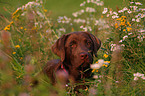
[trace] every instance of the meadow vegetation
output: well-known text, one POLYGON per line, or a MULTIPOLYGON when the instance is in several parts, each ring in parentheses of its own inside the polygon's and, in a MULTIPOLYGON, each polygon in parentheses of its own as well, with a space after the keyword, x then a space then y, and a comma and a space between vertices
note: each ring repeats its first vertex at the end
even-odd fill
POLYGON ((80 88, 80 92, 86 96, 140 96, 144 96, 145 94, 145 31, 145 8, 144 3, 137 2, 140 0, 134 0, 124 1, 122 5, 124 7, 118 6, 113 7, 115 8, 108 7, 105 0, 82 0, 78 9, 69 16, 54 16, 45 5, 46 0, 35 0, 27 3, 16 9, 11 15, 11 19, 4 18, 8 24, 0 32, 0 96, 54 96, 57 94, 51 90, 55 90, 58 92, 58 96, 76 96, 74 90, 74 86, 78 84, 73 85, 70 83, 66 85, 66 91, 63 85, 59 84, 57 86, 53 86, 49 83, 49 79, 41 72, 43 67, 48 60, 59 58, 51 52, 51 47, 58 38, 64 34, 76 31, 88 31, 100 38, 102 42, 102 46, 98 52, 98 58, 94 58, 94 64, 91 65, 93 77, 95 79, 85 80, 88 81, 84 84, 91 86, 82 91, 80 88))

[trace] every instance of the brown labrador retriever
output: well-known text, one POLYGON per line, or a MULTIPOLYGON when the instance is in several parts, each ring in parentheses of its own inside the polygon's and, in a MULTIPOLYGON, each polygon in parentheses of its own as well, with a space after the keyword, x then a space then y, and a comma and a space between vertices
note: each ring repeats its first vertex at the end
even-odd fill
POLYGON ((54 84, 55 84, 57 80, 56 79, 57 73, 59 74, 60 72, 61 76, 62 76, 65 83, 67 83, 69 79, 73 80, 75 83, 80 82, 81 79, 88 78, 92 75, 90 75, 91 73, 90 64, 94 63, 93 62, 93 53, 96 57, 97 56, 97 52, 101 45, 101 41, 95 36, 88 32, 74 32, 72 33, 66 34, 59 38, 56 42, 52 47, 52 51, 58 56, 62 58, 59 60, 52 60, 47 63, 43 70, 47 75, 50 79, 53 85, 54 84), (61 73, 65 73, 63 74, 61 74, 61 73))

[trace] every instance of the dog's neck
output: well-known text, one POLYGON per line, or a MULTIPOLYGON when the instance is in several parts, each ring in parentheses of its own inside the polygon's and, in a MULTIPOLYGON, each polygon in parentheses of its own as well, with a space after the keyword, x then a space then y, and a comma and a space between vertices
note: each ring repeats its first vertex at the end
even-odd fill
POLYGON ((73 66, 72 65, 72 64, 64 62, 62 62, 61 65, 61 69, 65 70, 64 71, 64 72, 68 72, 71 78, 75 78, 76 80, 74 81, 78 80, 83 79, 89 76, 87 75, 86 77, 85 74, 83 71, 84 70, 79 70, 79 69, 73 66))

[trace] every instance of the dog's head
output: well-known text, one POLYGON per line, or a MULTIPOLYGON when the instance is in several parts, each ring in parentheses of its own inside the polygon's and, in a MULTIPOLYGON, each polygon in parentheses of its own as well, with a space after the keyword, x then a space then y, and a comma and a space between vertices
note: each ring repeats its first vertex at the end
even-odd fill
POLYGON ((86 67, 93 62, 93 53, 96 57, 97 56, 97 52, 101 45, 101 41, 95 36, 88 32, 75 32, 67 34, 66 34, 59 38, 56 42, 52 47, 52 51, 57 55, 60 57, 61 57, 61 61, 63 62, 67 62, 67 64, 71 64, 74 67, 79 67, 80 65, 84 67, 86 67))

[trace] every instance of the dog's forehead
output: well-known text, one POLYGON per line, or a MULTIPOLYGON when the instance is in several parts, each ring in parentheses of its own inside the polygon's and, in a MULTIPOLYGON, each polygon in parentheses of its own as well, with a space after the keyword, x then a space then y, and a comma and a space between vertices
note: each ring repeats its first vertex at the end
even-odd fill
POLYGON ((83 32, 76 32, 78 33, 74 33, 70 34, 70 35, 67 40, 70 41, 75 40, 80 41, 88 39, 90 39, 89 35, 83 32))

